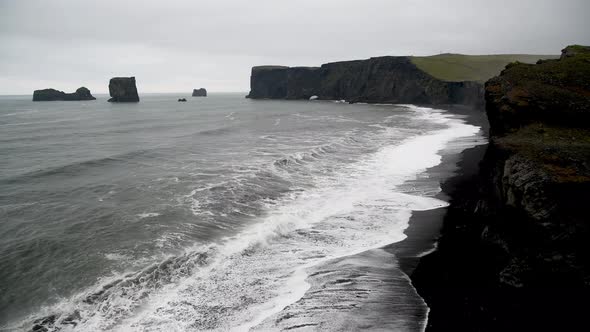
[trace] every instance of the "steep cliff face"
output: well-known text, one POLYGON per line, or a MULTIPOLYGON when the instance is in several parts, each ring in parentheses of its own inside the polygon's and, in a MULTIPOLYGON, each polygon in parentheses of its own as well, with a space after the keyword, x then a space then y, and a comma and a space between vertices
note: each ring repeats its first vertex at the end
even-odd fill
POLYGON ((287 92, 287 80, 289 67, 279 66, 258 66, 252 68, 251 78, 250 82, 251 90, 247 98, 258 99, 282 99, 286 98, 287 92))
POLYGON ((560 60, 540 61, 537 65, 511 64, 497 77, 487 82, 485 91, 486 109, 490 123, 490 143, 478 176, 465 182, 453 196, 436 252, 422 259, 412 278, 416 286, 431 308, 429 331, 522 331, 575 330, 584 318, 585 303, 590 293, 590 222, 587 205, 590 193, 590 53, 576 48, 575 52, 569 47, 560 60))
POLYGON ((473 82, 446 82, 434 78, 416 67, 408 57, 378 57, 365 60, 338 62, 325 64, 320 67, 295 67, 269 66, 253 67, 251 78, 251 91, 248 97, 255 99, 308 99, 315 94, 319 99, 332 100, 339 100, 343 99, 352 102, 377 102, 400 103, 435 104, 472 104, 481 101, 483 97, 483 90, 480 84, 473 82))
POLYGON ((62 91, 51 89, 35 90, 33 94, 33 101, 70 101, 93 100, 97 99, 91 95, 90 90, 84 87, 80 87, 73 93, 66 93, 62 91))
POLYGON ((115 77, 110 80, 109 85, 109 91, 111 98, 107 101, 112 102, 139 102, 139 98, 137 90, 135 77, 115 77))
POLYGON ((320 87, 321 81, 321 69, 317 67, 292 67, 287 70, 286 99, 308 99, 313 96, 316 95, 320 87))

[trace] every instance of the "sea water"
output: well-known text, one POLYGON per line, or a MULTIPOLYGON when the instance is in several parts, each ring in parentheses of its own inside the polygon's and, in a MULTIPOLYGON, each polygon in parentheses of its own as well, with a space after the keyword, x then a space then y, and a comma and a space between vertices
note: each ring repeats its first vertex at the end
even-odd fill
POLYGON ((0 330, 26 330, 37 324, 50 330, 101 331, 201 331, 307 329, 338 330, 377 329, 423 330, 428 310, 390 254, 377 249, 403 239, 412 211, 437 208, 448 204, 433 197, 437 190, 409 190, 403 185, 424 175, 427 168, 440 164, 442 152, 452 141, 482 137, 479 129, 444 111, 407 105, 352 105, 327 101, 277 101, 244 99, 242 94, 212 94, 206 98, 189 98, 187 103, 177 103, 178 94, 143 95, 140 103, 111 104, 102 95, 95 101, 71 102, 31 102, 29 97, 0 97, 0 330), (371 317, 389 315, 387 322, 371 317))

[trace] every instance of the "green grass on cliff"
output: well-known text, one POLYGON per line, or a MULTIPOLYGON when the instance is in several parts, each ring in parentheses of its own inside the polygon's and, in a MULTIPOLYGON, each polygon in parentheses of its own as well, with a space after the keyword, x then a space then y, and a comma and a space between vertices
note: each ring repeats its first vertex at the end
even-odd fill
POLYGON ((590 166, 587 161, 590 160, 590 130, 585 128, 573 128, 553 126, 538 123, 534 123, 524 127, 517 131, 506 136, 494 139, 495 143, 504 148, 515 151, 538 163, 556 183, 590 183, 590 166))
POLYGON ((472 55, 450 54, 440 54, 440 55, 421 57, 412 57, 412 61, 417 67, 436 78, 446 81, 474 81, 482 83, 495 76, 499 75, 507 64, 517 61, 527 63, 534 63, 540 59, 555 59, 560 57, 557 55, 520 55, 516 54, 508 55, 472 55))

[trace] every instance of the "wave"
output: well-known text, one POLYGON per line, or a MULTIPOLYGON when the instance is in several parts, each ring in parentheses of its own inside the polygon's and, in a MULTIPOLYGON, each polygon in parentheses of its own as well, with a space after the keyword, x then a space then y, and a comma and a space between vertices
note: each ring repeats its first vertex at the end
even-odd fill
POLYGON ((20 112, 8 113, 4 114, 0 114, 0 117, 5 117, 17 115, 21 115, 34 113, 38 113, 39 111, 40 110, 24 109, 20 112))
POLYGON ((78 121, 82 118, 73 118, 75 119, 59 120, 42 121, 34 122, 26 122, 16 123, 0 124, 0 127, 10 127, 17 126, 38 125, 53 124, 57 123, 72 122, 78 121))
MULTIPOLYGON (((48 329, 115 330, 125 331, 142 330, 224 330, 253 328, 264 322, 271 325, 279 319, 288 319, 280 315, 287 306, 300 300, 311 286, 306 281, 309 268, 336 258, 348 256, 404 239, 411 211, 436 208, 447 205, 442 201, 428 197, 401 193, 399 187, 441 161, 440 151, 450 142, 458 138, 476 135, 480 129, 440 113, 430 114, 416 107, 417 121, 431 121, 444 124, 446 128, 411 137, 397 144, 387 145, 356 162, 345 165, 333 174, 332 180, 314 188, 309 188, 276 203, 254 223, 237 234, 210 245, 187 248, 184 254, 175 256, 136 273, 120 276, 58 304, 44 309, 46 315, 35 323, 48 329)), ((302 163, 311 156, 294 154, 286 158, 288 162, 274 161, 277 167, 288 167, 302 163)), ((186 199, 194 198, 200 192, 214 193, 220 189, 229 190, 227 183, 220 186, 212 186, 193 191, 186 199)), ((231 189, 242 189, 246 206, 251 198, 243 187, 236 181, 231 189)), ((313 153, 329 154, 333 146, 320 146, 313 153)), ((391 130, 383 129, 380 134, 385 135, 396 135, 391 130)), ((32 317, 22 322, 20 326, 30 326, 32 317)), ((217 201, 212 196, 211 205, 217 201)))
POLYGON ((159 156, 155 153, 155 149, 142 149, 124 153, 112 155, 105 157, 73 162, 68 164, 50 168, 35 171, 0 180, 0 183, 9 184, 17 184, 36 179, 53 176, 67 176, 67 177, 79 174, 98 167, 102 167, 113 164, 131 162, 140 158, 141 156, 143 159, 156 158, 159 156))
POLYGON ((195 134, 195 135, 199 135, 216 136, 226 134, 226 133, 230 133, 236 130, 234 127, 228 126, 229 127, 224 127, 207 130, 200 131, 196 133, 195 134))

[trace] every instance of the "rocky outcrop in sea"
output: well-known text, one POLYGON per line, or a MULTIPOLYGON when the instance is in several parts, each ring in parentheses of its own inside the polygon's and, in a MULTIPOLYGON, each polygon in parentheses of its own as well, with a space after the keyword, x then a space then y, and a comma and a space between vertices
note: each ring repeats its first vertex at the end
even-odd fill
POLYGON ((111 98, 107 101, 112 102, 139 102, 139 98, 136 86, 136 82, 135 77, 115 77, 110 80, 109 85, 109 91, 111 98))
POLYGON ((73 93, 65 93, 65 92, 53 89, 49 89, 35 90, 33 94, 33 101, 74 101, 91 100, 95 100, 96 98, 92 96, 90 90, 84 87, 80 87, 73 93))
POLYGON ((361 60, 330 63, 317 67, 258 66, 252 69, 251 80, 251 91, 247 97, 254 99, 309 99, 313 97, 325 100, 345 100, 349 102, 393 103, 435 104, 467 104, 471 105, 480 103, 483 98, 483 88, 481 84, 474 82, 448 82, 437 79, 416 67, 409 57, 386 56, 361 60))
POLYGON ((192 97, 206 97, 207 95, 207 90, 203 88, 199 88, 201 89, 193 89, 192 97))
POLYGON ((536 64, 512 63, 498 76, 488 81, 485 86, 486 109, 490 125, 490 143, 477 175, 463 181, 454 192, 439 241, 437 251, 423 258, 412 276, 413 283, 431 308, 428 331, 577 331, 584 322, 590 288, 590 221, 587 204, 590 197, 590 47, 570 46, 563 50, 561 59, 540 61, 536 64))

